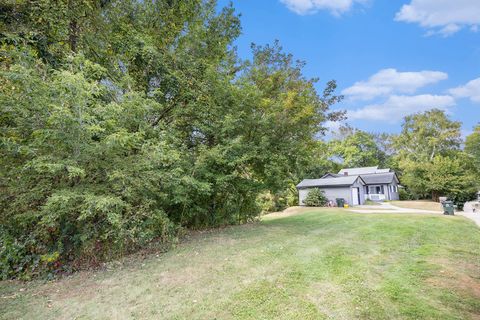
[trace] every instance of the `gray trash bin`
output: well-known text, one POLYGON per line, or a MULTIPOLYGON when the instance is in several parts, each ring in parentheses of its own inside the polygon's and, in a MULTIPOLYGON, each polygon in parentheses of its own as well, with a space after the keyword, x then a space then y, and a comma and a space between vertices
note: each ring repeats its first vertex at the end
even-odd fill
POLYGON ((454 205, 453 201, 443 201, 442 203, 445 215, 454 215, 454 205))

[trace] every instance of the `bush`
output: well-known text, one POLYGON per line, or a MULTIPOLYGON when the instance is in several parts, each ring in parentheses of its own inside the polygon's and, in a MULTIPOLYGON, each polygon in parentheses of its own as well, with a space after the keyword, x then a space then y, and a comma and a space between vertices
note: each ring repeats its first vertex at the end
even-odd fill
POLYGON ((475 200, 476 198, 476 192, 474 191, 464 191, 464 192, 453 194, 449 194, 447 198, 452 201, 453 201, 455 205, 456 205, 458 210, 462 211, 466 202, 475 200))
POLYGON ((414 198, 412 194, 410 192, 403 188, 399 188, 399 199, 402 200, 412 200, 414 198))
POLYGON ((325 206, 328 202, 328 200, 325 195, 324 192, 317 188, 310 190, 304 202, 306 206, 318 207, 325 206))

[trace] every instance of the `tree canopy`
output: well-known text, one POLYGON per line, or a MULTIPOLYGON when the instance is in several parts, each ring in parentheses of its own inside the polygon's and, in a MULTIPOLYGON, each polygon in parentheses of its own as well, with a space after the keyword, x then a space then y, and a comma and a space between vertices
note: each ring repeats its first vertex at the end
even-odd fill
POLYGON ((329 142, 332 154, 336 157, 338 157, 343 166, 348 168, 357 167, 380 166, 384 166, 386 161, 387 156, 379 144, 375 135, 361 130, 347 127, 340 128, 340 135, 329 142))
POLYGON ((253 61, 240 61, 232 43, 241 32, 238 16, 231 5, 219 11, 215 1, 188 0, 137 1, 119 0, 45 1, 7 1, 2 3, 0 86, 0 190, 0 277, 28 277, 47 271, 67 271, 85 264, 94 264, 152 243, 170 243, 182 228, 198 228, 250 221, 260 214, 263 205, 257 200, 266 193, 272 194, 277 202, 293 192, 292 187, 318 151, 316 138, 324 133, 324 121, 335 121, 343 117, 343 113, 330 111, 330 107, 342 98, 334 95, 335 81, 329 82, 324 92, 316 92, 317 79, 307 79, 302 72, 304 64, 283 51, 279 43, 252 47, 253 61))
POLYGON ((475 175, 464 152, 460 149, 461 141, 460 123, 449 119, 443 111, 434 109, 426 112, 412 115, 406 117, 400 134, 393 137, 393 143, 395 152, 394 161, 402 176, 402 181, 415 196, 422 198, 430 197, 435 201, 441 196, 448 196, 452 198, 468 199, 475 189, 475 175))

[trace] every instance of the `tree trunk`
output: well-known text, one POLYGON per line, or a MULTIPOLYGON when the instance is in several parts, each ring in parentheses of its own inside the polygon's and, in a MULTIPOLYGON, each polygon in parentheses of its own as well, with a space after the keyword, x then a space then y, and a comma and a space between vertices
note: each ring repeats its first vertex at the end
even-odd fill
POLYGON ((77 52, 78 38, 79 29, 78 22, 78 13, 75 7, 75 1, 77 0, 70 0, 68 3, 68 16, 70 19, 68 34, 68 41, 70 48, 71 51, 75 53, 77 52))
POLYGON ((70 22, 69 29, 69 43, 71 51, 75 53, 77 52, 78 32, 78 24, 76 19, 72 19, 70 22))

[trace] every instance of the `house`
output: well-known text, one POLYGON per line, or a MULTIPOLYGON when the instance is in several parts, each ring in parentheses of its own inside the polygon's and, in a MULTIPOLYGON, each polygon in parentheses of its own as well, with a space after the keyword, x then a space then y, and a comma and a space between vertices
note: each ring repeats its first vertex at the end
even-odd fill
POLYGON ((310 190, 314 188, 319 188, 324 192, 328 200, 335 203, 337 198, 343 198, 347 204, 352 206, 364 204, 366 200, 378 201, 391 200, 399 200, 399 180, 395 172, 389 169, 380 169, 377 167, 365 167, 361 168, 349 168, 340 170, 338 173, 328 173, 319 179, 305 179, 296 186, 299 193, 299 204, 304 206, 304 201, 310 190))
POLYGON ((365 183, 360 176, 343 176, 339 177, 331 177, 316 179, 308 179, 304 180, 296 186, 299 192, 299 204, 304 206, 304 201, 310 191, 314 188, 318 188, 322 190, 329 201, 335 202, 337 198, 341 198, 345 199, 345 202, 351 205, 356 205, 363 204, 365 201, 364 191, 365 183))

